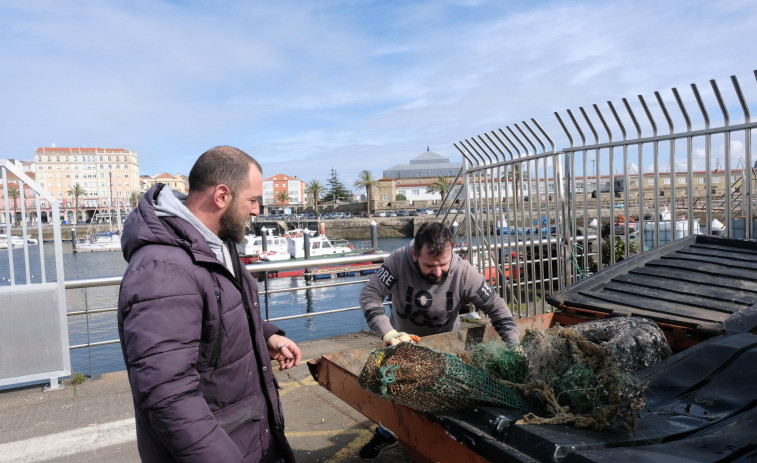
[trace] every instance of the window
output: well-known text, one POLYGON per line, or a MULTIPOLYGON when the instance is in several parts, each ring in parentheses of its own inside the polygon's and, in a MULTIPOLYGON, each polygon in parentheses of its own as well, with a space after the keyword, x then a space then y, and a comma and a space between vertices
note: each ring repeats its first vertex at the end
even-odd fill
POLYGON ((722 183, 723 181, 723 177, 721 176, 713 176, 712 179, 712 183, 722 183))
POLYGON ((732 175, 731 178, 731 182, 733 183, 737 181, 738 177, 734 175, 732 175))
POLYGON ((664 178, 663 180, 663 184, 666 185, 670 185, 670 178, 664 178))
POLYGON ((686 184, 687 182, 686 183, 686 178, 684 177, 679 177, 678 180, 678 184, 686 184))
POLYGON ((647 184, 650 186, 654 186, 654 179, 648 179, 647 184))
POLYGON ((386 195, 386 194, 382 196, 382 200, 385 201, 385 202, 390 200, 389 195, 386 195))
POLYGON ((705 184, 705 178, 701 177, 697 178, 697 184, 701 184, 699 185, 705 184))

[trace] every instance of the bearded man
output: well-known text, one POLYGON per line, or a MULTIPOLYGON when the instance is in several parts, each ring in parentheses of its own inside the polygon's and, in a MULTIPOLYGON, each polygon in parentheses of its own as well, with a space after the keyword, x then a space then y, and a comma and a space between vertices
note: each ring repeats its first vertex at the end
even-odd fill
MULTIPOLYGON (((453 236, 447 227, 440 223, 428 223, 422 225, 410 244, 391 253, 365 286, 360 295, 360 303, 365 319, 372 330, 386 342, 393 345, 403 342, 412 342, 410 335, 424 336, 458 330, 460 324, 459 313, 464 303, 468 302, 488 315, 493 326, 504 341, 510 344, 519 344, 519 333, 512 315, 505 302, 486 282, 485 278, 469 263, 453 252, 453 236), (383 303, 385 298, 391 295, 391 315, 387 316, 383 303)), ((397 445, 397 439, 385 428, 378 426, 372 440, 361 449, 360 457, 367 460, 375 459, 384 449, 397 445)))
POLYGON ((246 226, 251 216, 259 214, 262 191, 262 171, 257 161, 239 149, 222 145, 207 151, 198 158, 189 174, 189 193, 185 195, 159 183, 147 192, 125 223, 122 241, 123 254, 128 263, 119 294, 118 321, 120 340, 134 401, 138 447, 141 459, 146 462, 189 461, 266 462, 295 461, 284 434, 284 419, 271 360, 277 360, 281 370, 299 365, 302 351, 278 327, 261 319, 257 283, 239 260, 235 244, 243 240, 246 226))

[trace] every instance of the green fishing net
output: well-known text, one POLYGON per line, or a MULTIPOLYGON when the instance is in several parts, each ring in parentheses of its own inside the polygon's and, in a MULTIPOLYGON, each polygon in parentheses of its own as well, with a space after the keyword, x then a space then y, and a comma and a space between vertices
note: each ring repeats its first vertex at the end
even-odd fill
POLYGON ((406 343, 373 350, 357 379, 362 387, 396 403, 424 412, 437 412, 467 408, 476 404, 510 407, 526 413, 518 423, 535 424, 570 424, 599 430, 614 426, 633 428, 646 402, 644 396, 645 386, 602 345, 592 342, 573 328, 554 327, 544 331, 526 331, 519 346, 510 346, 500 341, 468 345, 464 351, 452 353, 440 352, 421 345, 406 343))
POLYGON ((530 410, 525 401, 515 392, 503 383, 489 376, 486 372, 465 363, 456 356, 411 343, 402 343, 397 345, 373 350, 359 376, 359 383, 366 389, 392 401, 420 411, 433 412, 454 408, 464 408, 477 403, 511 407, 526 411, 530 410))

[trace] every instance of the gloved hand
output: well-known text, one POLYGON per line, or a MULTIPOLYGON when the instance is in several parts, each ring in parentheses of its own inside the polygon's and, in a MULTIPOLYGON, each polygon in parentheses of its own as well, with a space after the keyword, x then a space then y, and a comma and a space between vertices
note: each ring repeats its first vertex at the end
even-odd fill
POLYGON ((411 336, 404 332, 399 332, 393 329, 383 335, 382 340, 386 342, 387 345, 396 345, 403 342, 413 342, 411 336))

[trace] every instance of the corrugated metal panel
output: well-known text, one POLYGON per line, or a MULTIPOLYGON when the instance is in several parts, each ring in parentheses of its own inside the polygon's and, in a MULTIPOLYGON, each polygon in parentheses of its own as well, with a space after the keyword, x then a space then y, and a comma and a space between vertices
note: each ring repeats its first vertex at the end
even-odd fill
POLYGON ((623 261, 550 297, 548 302, 556 307, 604 312, 612 316, 634 315, 650 318, 660 323, 676 325, 692 329, 737 332, 750 331, 757 323, 757 241, 696 235, 660 247, 654 250, 623 261))

